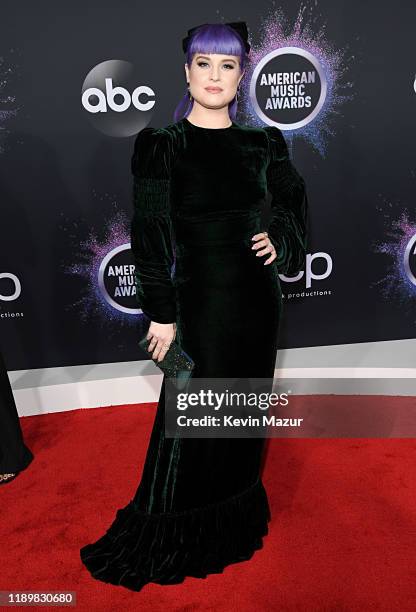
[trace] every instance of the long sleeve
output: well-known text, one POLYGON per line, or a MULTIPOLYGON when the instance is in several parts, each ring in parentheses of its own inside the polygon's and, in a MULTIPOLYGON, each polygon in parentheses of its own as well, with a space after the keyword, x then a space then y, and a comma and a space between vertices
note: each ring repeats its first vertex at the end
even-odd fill
POLYGON ((131 225, 131 245, 135 266, 135 275, 136 297, 140 307, 146 316, 153 321, 160 323, 173 323, 176 319, 176 304, 174 284, 171 274, 171 269, 174 262, 174 249, 172 241, 172 230, 170 192, 171 169, 173 153, 169 134, 161 129, 146 127, 137 135, 131 160, 131 170, 133 174, 133 195, 134 213, 131 225))
POLYGON ((267 230, 270 238, 276 250, 277 257, 275 261, 279 273, 289 276, 297 274, 304 266, 306 254, 307 240, 308 201, 304 180, 297 171, 290 159, 286 142, 279 128, 272 126, 265 126, 265 130, 268 136, 269 148, 269 161, 266 173, 268 190, 271 194, 272 219, 267 230))

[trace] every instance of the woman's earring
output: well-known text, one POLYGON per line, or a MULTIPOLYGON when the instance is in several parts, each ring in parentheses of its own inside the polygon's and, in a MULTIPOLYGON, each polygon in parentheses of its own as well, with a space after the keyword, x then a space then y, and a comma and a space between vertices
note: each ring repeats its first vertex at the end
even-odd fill
POLYGON ((236 96, 235 94, 236 102, 238 102, 239 93, 240 91, 240 87, 238 87, 236 91, 236 96))
POLYGON ((192 96, 190 91, 189 82, 188 85, 188 91, 189 99, 192 100, 192 96))

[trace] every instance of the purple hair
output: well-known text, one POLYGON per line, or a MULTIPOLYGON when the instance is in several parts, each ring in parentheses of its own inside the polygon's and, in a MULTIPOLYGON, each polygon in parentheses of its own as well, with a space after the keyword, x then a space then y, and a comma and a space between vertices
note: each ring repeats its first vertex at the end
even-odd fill
MULTIPOLYGON (((193 34, 189 42, 186 54, 186 61, 189 67, 195 53, 204 53, 208 54, 215 53, 227 55, 235 55, 239 57, 241 71, 244 70, 248 57, 242 40, 240 36, 232 27, 225 24, 207 24, 198 28, 193 34)), ((193 107, 194 99, 190 100, 187 87, 186 92, 174 111, 174 121, 176 122, 189 115, 193 107)), ((237 101, 235 97, 229 104, 229 114, 231 119, 235 120, 237 109, 237 101)))

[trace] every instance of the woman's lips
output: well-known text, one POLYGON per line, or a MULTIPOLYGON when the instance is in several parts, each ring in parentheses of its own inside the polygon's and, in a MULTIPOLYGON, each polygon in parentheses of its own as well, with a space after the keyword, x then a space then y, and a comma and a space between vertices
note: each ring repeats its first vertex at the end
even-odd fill
POLYGON ((219 88, 206 88, 207 91, 211 93, 220 93, 222 90, 219 88))

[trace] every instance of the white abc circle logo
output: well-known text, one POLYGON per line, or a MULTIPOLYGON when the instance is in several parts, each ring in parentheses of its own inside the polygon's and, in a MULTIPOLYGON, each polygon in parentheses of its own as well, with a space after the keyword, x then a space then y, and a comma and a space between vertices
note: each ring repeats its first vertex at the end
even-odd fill
POLYGON ((125 88, 120 86, 114 88, 112 78, 105 78, 105 93, 96 87, 91 87, 85 90, 82 95, 82 103, 85 109, 92 113, 107 112, 108 108, 116 112, 122 112, 129 108, 132 103, 138 110, 147 111, 154 107, 155 101, 151 100, 145 103, 140 102, 139 98, 140 94, 145 94, 149 96, 154 94, 153 90, 149 87, 145 86, 140 86, 135 88, 131 95, 125 88), (90 98, 93 95, 98 98, 98 104, 91 104, 90 98), (122 96, 124 100, 120 103, 116 103, 115 98, 116 94, 122 96))
POLYGON ((87 111, 91 123, 99 130, 107 135, 119 137, 128 137, 137 133, 150 122, 153 109, 156 103, 154 90, 146 84, 140 84, 140 79, 132 63, 121 60, 109 60, 100 63, 89 72, 83 83, 81 99, 82 107, 87 111))

